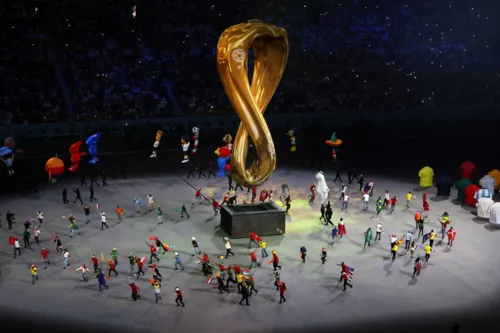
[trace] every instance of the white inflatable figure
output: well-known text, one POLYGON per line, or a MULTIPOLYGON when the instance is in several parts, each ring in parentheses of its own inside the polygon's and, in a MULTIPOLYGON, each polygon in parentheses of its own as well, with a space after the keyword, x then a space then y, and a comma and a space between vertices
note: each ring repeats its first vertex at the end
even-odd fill
POLYGON ((489 207, 488 211, 490 215, 490 223, 491 223, 499 227, 500 227, 500 202, 498 202, 493 204, 489 207))
POLYGON ((477 190, 474 197, 476 200, 476 201, 482 198, 487 198, 492 199, 492 192, 485 188, 481 189, 477 190))
POLYGON ((490 218, 490 208, 494 203, 495 202, 491 199, 486 197, 483 197, 478 200, 476 205, 477 209, 477 216, 481 218, 488 219, 490 218))
POLYGON ((189 138, 188 138, 184 136, 181 139, 181 145, 183 152, 183 158, 182 163, 186 163, 189 162, 189 152, 188 154, 189 149, 191 142, 190 144, 189 138))
POLYGON ((484 189, 486 189, 490 191, 490 193, 494 193, 494 191, 496 184, 496 180, 492 177, 488 175, 486 175, 479 180, 479 185, 484 189))
POLYGON ((317 181, 316 182, 316 191, 319 195, 321 199, 321 204, 324 204, 328 198, 329 193, 329 189, 326 182, 322 171, 318 171, 320 172, 317 172, 315 177, 317 181))

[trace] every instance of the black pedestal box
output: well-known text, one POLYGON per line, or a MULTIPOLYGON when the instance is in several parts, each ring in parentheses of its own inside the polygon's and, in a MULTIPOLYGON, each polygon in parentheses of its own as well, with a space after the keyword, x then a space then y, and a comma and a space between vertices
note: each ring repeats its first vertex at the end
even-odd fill
POLYGON ((268 203, 243 204, 231 206, 223 206, 220 211, 221 215, 220 226, 231 238, 248 238, 250 230, 261 236, 281 235, 285 234, 286 220, 286 216, 285 211, 272 202, 268 203))

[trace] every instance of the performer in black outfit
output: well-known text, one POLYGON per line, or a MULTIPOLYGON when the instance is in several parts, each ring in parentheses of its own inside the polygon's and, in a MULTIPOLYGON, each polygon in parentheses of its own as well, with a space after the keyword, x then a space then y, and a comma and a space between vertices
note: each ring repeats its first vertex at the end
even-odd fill
POLYGON ((199 178, 201 178, 201 176, 205 177, 206 179, 206 176, 203 171, 203 169, 201 165, 202 164, 198 162, 195 170, 198 172, 199 178))
POLYGON ((82 205, 83 203, 83 202, 81 198, 81 194, 79 189, 78 188, 74 188, 76 189, 73 189, 73 191, 76 195, 76 197, 73 203, 75 203, 79 200, 82 205))
POLYGON ((187 167, 188 171, 188 173, 187 178, 193 177, 191 178, 196 178, 194 174, 193 175, 192 165, 190 162, 187 167))
POLYGON ((343 181, 340 175, 340 169, 337 169, 336 172, 336 176, 334 180, 332 181, 335 182, 337 181, 337 179, 340 180, 341 184, 343 181))
POLYGON ((206 178, 210 178, 210 177, 212 174, 214 178, 216 178, 216 174, 213 171, 212 165, 212 161, 209 161, 208 166, 208 177, 206 178))
POLYGON ((97 186, 98 188, 99 186, 99 185, 96 179, 96 176, 94 172, 92 172, 91 175, 91 185, 89 186, 93 186, 94 182, 97 186))
POLYGON ((62 193, 63 204, 69 203, 69 201, 67 199, 67 189, 65 188, 63 188, 62 193))
POLYGON ((94 196, 94 190, 92 186, 89 187, 90 195, 90 202, 92 203, 93 201, 97 201, 97 200, 94 196))

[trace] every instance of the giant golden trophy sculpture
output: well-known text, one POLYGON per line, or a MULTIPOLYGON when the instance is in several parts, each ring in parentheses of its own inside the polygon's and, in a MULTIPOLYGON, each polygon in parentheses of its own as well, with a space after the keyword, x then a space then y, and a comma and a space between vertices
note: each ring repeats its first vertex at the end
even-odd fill
POLYGON ((287 34, 284 29, 263 22, 259 20, 251 20, 228 28, 222 33, 217 46, 217 55, 218 71, 227 95, 238 115, 241 121, 233 147, 231 159, 231 170, 232 178, 239 184, 246 187, 260 186, 270 177, 276 166, 276 156, 275 149, 271 134, 263 115, 267 106, 276 90, 285 69, 289 49, 287 34), (257 153, 257 159, 250 168, 246 170, 246 162, 250 136, 257 153), (251 85, 248 74, 248 57, 251 48, 254 55, 254 68, 251 85))

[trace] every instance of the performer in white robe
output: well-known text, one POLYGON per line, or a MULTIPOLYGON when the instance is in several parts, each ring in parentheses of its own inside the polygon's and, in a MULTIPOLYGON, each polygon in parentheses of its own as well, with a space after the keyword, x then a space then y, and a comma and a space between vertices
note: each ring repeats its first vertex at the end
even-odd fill
POLYGON ((485 188, 483 188, 475 192, 474 199, 475 197, 476 201, 480 199, 481 198, 487 198, 492 199, 492 192, 485 188))
POLYGON ((492 177, 488 175, 486 175, 479 180, 479 185, 484 189, 486 189, 489 190, 493 195, 496 184, 496 180, 492 177))
POLYGON ((481 199, 480 197, 476 205, 477 209, 477 216, 481 218, 489 219, 490 217, 490 210, 489 212, 490 206, 494 204, 494 202, 491 198, 482 197, 481 199))
POLYGON ((317 181, 316 184, 316 191, 319 195, 321 199, 321 204, 323 204, 327 201, 329 192, 329 189, 327 185, 323 174, 322 171, 318 171, 320 172, 317 172, 315 177, 317 181))
POLYGON ((500 202, 498 202, 493 204, 489 207, 488 211, 490 215, 490 223, 500 226, 500 202))

